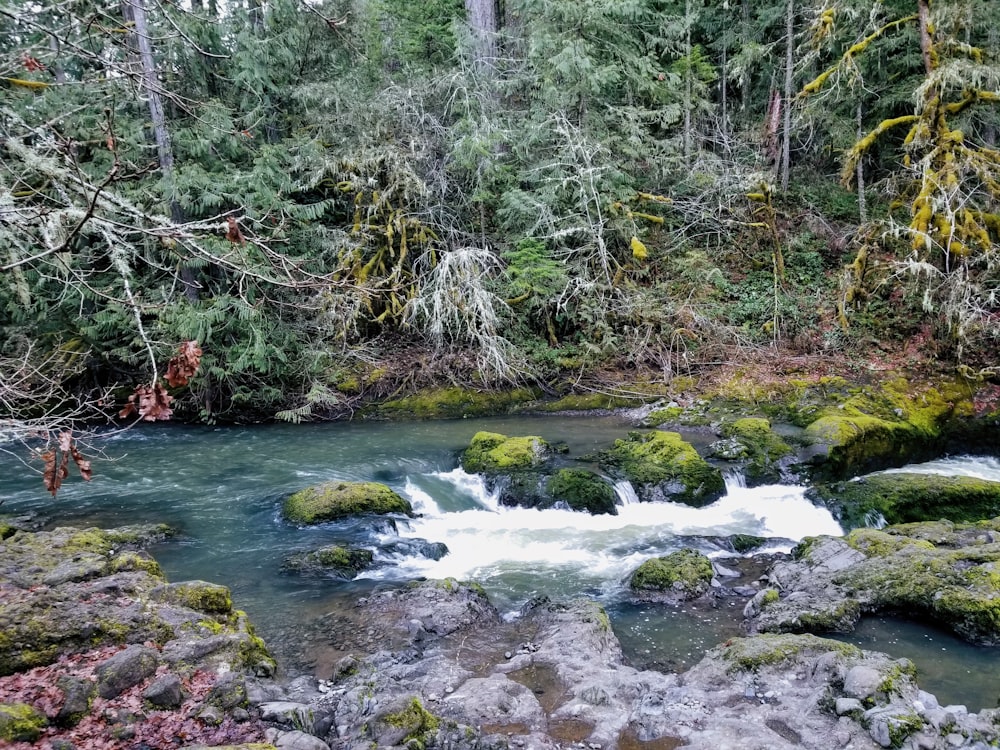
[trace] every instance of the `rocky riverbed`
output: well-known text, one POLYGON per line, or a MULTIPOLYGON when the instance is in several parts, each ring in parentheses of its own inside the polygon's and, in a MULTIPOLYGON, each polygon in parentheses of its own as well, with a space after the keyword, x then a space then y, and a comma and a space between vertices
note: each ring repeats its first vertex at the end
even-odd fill
MULTIPOLYGON (((730 640, 711 649, 694 668, 677 675, 629 667, 603 609, 591 600, 533 600, 514 618, 503 619, 480 588, 450 580, 421 582, 364 597, 351 609, 329 615, 327 625, 342 655, 323 679, 277 674, 265 647, 223 587, 203 582, 168 583, 142 546, 170 532, 160 526, 111 530, 18 531, 0 543, 0 739, 12 748, 42 747, 54 750, 225 747, 331 750, 379 747, 437 748, 707 748, 986 748, 1000 741, 998 709, 972 714, 960 706, 943 706, 916 685, 913 664, 806 633, 768 633, 730 640)), ((846 541, 823 539, 806 546, 799 558, 771 566, 770 586, 746 601, 752 629, 787 630, 762 617, 762 611, 789 612, 807 575, 796 575, 796 564, 813 575, 834 544, 851 567, 875 555, 873 541, 846 541)), ((941 527, 931 524, 881 532, 879 554, 906 549, 905 539, 952 546, 951 554, 971 546, 991 552, 993 527, 941 527)), ((703 596, 741 595, 714 585, 703 596)))

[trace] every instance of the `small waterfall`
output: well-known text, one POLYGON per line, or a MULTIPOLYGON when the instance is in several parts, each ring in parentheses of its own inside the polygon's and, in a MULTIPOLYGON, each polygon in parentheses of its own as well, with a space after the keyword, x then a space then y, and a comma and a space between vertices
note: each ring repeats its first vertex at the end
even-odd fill
POLYGON ((431 495, 416 485, 409 476, 407 477, 404 489, 404 493, 409 499, 414 510, 418 513, 430 515, 440 515, 441 509, 431 495))
POLYGON ((877 529, 882 529, 888 524, 887 520, 879 510, 875 509, 871 509, 864 514, 863 521, 866 527, 877 529))
POLYGON ((730 493, 735 489, 747 489, 747 482, 745 474, 738 470, 733 469, 723 472, 723 477, 725 484, 726 492, 730 493))
POLYGON ((640 502, 636 492, 633 486, 629 480, 620 480, 614 483, 613 487, 620 505, 625 506, 634 504, 640 502))
POLYGON ((488 490, 484 478, 478 474, 469 474, 460 467, 447 472, 436 472, 431 475, 453 484, 459 491, 472 498, 480 506, 488 510, 499 511, 499 492, 488 490))

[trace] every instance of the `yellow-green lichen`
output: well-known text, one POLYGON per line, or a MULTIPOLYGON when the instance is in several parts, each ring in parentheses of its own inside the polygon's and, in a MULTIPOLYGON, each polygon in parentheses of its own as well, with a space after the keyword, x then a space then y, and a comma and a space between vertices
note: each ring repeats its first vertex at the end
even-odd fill
POLYGON ((721 656, 730 663, 729 672, 756 671, 763 667, 781 664, 805 654, 817 655, 833 652, 844 658, 858 659, 862 657, 862 651, 855 646, 837 641, 822 638, 809 634, 762 634, 748 638, 732 638, 716 650, 721 650, 721 656))
POLYGON ((20 703, 0 703, 0 740, 8 742, 33 742, 37 740, 48 722, 45 716, 31 705, 20 703))
POLYGON ((415 697, 402 710, 385 716, 384 720, 388 725, 406 732, 400 744, 409 745, 419 750, 423 749, 433 737, 438 730, 440 725, 439 719, 425 709, 419 699, 415 697))

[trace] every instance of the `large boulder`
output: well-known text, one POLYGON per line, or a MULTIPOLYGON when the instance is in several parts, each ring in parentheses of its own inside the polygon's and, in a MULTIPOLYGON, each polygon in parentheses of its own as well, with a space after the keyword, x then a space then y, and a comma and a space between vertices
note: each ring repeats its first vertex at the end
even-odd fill
POLYGON ((303 489, 289 496, 283 504, 283 515, 289 522, 305 525, 317 524, 363 514, 381 515, 395 513, 414 515, 410 503, 384 484, 373 482, 354 482, 334 481, 303 489))
POLYGON ((763 590, 753 598, 744 611, 749 632, 849 632, 863 613, 901 612, 934 620, 971 642, 984 645, 1000 645, 1000 518, 971 524, 954 524, 948 521, 893 526, 880 530, 859 527, 842 539, 830 537, 807 538, 794 551, 794 559, 775 565, 768 574, 774 587, 763 590))
POLYGON ((807 492, 807 496, 830 507, 838 516, 842 524, 848 528, 870 525, 873 520, 883 524, 895 524, 946 519, 957 522, 969 522, 997 516, 1000 512, 1000 483, 972 477, 947 476, 917 473, 892 472, 881 474, 873 474, 855 480, 815 486, 807 492))
POLYGON ((571 510, 588 512, 593 515, 606 514, 614 515, 618 512, 616 507, 617 497, 613 487, 595 472, 585 469, 568 468, 559 470, 547 480, 546 489, 549 496, 554 503, 565 503, 571 510))
POLYGON ((704 554, 693 549, 685 548, 665 556, 653 558, 642 563, 629 577, 629 588, 641 600, 661 601, 673 603, 698 598, 708 592, 714 574, 711 562, 704 554))
POLYGON ((538 436, 521 436, 509 437, 502 434, 482 431, 475 434, 461 458, 462 468, 471 473, 501 474, 536 469, 544 464, 551 454, 551 450, 547 442, 538 436))
POLYGON ((725 483, 720 471, 706 462, 692 445, 687 442, 676 432, 655 431, 645 433, 632 431, 626 439, 616 440, 613 447, 599 456, 602 463, 631 481, 642 501, 675 501, 697 506, 706 505, 722 497, 725 491, 725 483))
POLYGON ((782 481, 788 473, 787 465, 795 454, 794 449, 772 430, 770 421, 766 418, 754 417, 744 417, 725 422, 719 428, 720 440, 708 446, 712 457, 733 462, 740 465, 749 483, 756 484, 782 481))

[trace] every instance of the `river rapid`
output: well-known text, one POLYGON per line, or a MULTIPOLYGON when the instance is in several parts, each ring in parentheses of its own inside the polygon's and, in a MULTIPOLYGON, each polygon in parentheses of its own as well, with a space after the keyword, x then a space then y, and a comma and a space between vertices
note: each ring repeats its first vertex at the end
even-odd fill
MULTIPOLYGON (((689 545, 719 556, 713 537, 740 533, 774 538, 773 550, 786 550, 804 536, 843 533, 829 512, 806 501, 803 487, 774 485, 747 489, 733 476, 722 499, 702 509, 669 503, 638 503, 627 483, 618 484, 618 516, 500 507, 479 479, 458 469, 458 455, 477 431, 485 429, 513 435, 535 434, 566 446, 568 463, 606 447, 633 427, 624 417, 549 417, 408 423, 348 423, 238 427, 142 426, 97 442, 109 460, 95 463, 94 479, 87 484, 72 476, 53 500, 43 489, 40 478, 11 455, 0 452, 0 494, 6 514, 36 516, 50 525, 111 526, 144 522, 166 523, 178 529, 181 537, 151 550, 171 580, 204 579, 230 586, 237 605, 247 611, 289 675, 310 670, 321 676, 332 657, 328 634, 312 625, 376 587, 395 586, 417 578, 452 577, 480 582, 500 610, 511 615, 535 596, 596 598, 607 608, 627 655, 636 666, 679 671, 697 662, 704 650, 738 633, 739 610, 633 605, 623 596, 626 575, 645 560, 689 545), (304 529, 285 524, 279 513, 282 497, 302 487, 333 479, 384 482, 411 501, 418 517, 390 522, 357 520, 304 529), (281 570, 287 556, 337 542, 373 548, 380 566, 354 581, 294 576, 281 570), (450 552, 437 561, 412 552, 421 540, 444 543, 450 552)), ((977 649, 924 626, 884 620, 867 622, 849 639, 864 647, 914 659, 924 676, 920 684, 947 702, 966 702, 972 710, 997 704, 999 659, 995 649, 977 649)), ((1000 462, 991 458, 962 457, 921 465, 919 471, 976 475, 1000 482, 1000 462)), ((698 446, 711 437, 695 433, 684 436, 698 446)))

